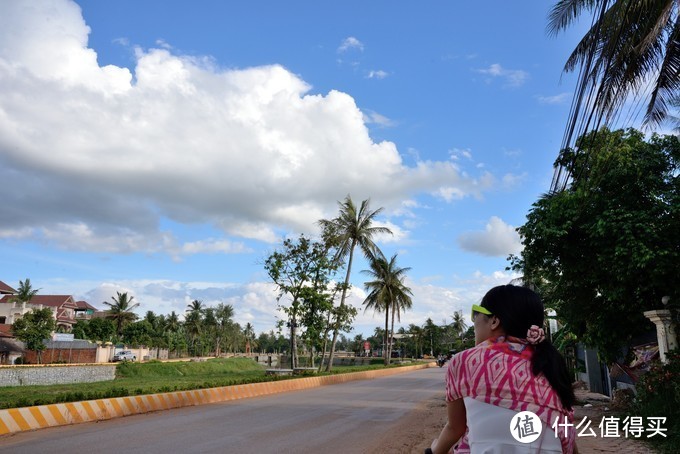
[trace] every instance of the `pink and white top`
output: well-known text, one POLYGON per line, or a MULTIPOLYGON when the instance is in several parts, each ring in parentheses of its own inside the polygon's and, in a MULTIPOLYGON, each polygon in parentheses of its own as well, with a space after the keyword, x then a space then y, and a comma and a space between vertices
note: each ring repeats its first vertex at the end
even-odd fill
MULTIPOLYGON (((446 374, 446 400, 452 401, 462 398, 471 398, 484 403, 518 412, 523 411, 530 411, 536 414, 550 432, 550 436, 554 438, 554 432, 549 429, 559 417, 559 423, 564 423, 564 416, 573 425, 573 412, 564 408, 557 394, 543 375, 534 376, 531 369, 531 358, 535 348, 518 339, 511 337, 500 336, 487 340, 472 348, 456 354, 451 360, 446 374)), ((557 434, 560 439, 563 453, 571 454, 574 448, 575 436, 574 426, 566 428, 560 427, 557 434)), ((470 453, 469 427, 475 425, 468 423, 468 430, 453 451, 457 453, 470 453)), ((510 435, 508 426, 497 429, 510 435)), ((473 414, 468 414, 469 419, 473 414)))

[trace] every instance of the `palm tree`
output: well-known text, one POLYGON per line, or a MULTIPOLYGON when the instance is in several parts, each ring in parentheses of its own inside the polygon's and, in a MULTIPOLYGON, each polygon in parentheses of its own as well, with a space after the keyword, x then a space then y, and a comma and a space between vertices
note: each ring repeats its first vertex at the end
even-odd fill
MULTIPOLYGON (((382 212, 382 208, 371 211, 369 205, 370 199, 363 200, 358 210, 349 194, 343 202, 339 202, 339 216, 330 220, 321 219, 319 223, 325 234, 331 236, 337 248, 336 261, 341 261, 348 257, 346 274, 340 300, 340 309, 344 308, 352 268, 354 249, 358 246, 367 258, 374 257, 379 249, 372 239, 379 234, 392 234, 391 230, 385 227, 372 226, 376 216, 382 212)), ((326 372, 331 370, 340 323, 340 321, 336 319, 326 372)))
POLYGON ((199 352, 197 339, 200 337, 203 332, 203 314, 205 310, 202 301, 198 300, 193 300, 187 307, 184 325, 189 336, 193 352, 195 355, 202 356, 203 350, 201 345, 200 352, 199 352))
MULTIPOLYGON (((651 1, 637 0, 559 0, 550 13, 548 29, 550 33, 556 34, 566 29, 585 11, 591 11, 594 16, 591 27, 572 53, 565 65, 565 72, 572 72, 579 66, 579 76, 562 149, 570 146, 573 139, 614 121, 627 98, 632 94, 637 103, 646 103, 645 124, 658 126, 667 116, 667 108, 678 95, 680 84, 680 38, 679 3, 674 0, 651 1)), ((562 184, 560 174, 556 172, 552 187, 562 184)))
POLYGON ((246 345, 246 353, 252 353, 253 346, 255 335, 254 328, 252 324, 248 322, 243 330, 243 334, 245 339, 246 345))
POLYGON ((34 296, 38 293, 40 289, 33 289, 29 278, 27 278, 23 281, 19 281, 19 286, 16 294, 9 301, 16 301, 22 303, 29 303, 34 296))
POLYGON ((374 280, 364 283, 365 289, 370 292, 364 301, 365 310, 372 308, 378 312, 385 311, 385 364, 390 364, 392 338, 394 333, 394 319, 396 313, 399 320, 401 311, 410 308, 412 304, 412 290, 403 283, 406 274, 411 268, 399 268, 396 263, 396 253, 389 261, 381 254, 370 261, 370 270, 362 271, 370 276, 374 280), (390 309, 392 311, 391 328, 388 332, 389 316, 390 309))
POLYGON ((188 312, 194 312, 201 313, 205 310, 204 309, 202 301, 198 300, 193 300, 187 307, 188 312))
POLYGON ((180 323, 178 315, 175 311, 173 311, 166 317, 165 322, 164 329, 169 332, 177 332, 180 327, 180 323))
POLYGON ((454 333, 457 337, 462 337, 466 330, 467 326, 464 315, 463 316, 462 310, 458 310, 460 311, 456 311, 452 317, 452 322, 451 326, 454 333))
POLYGON ((112 297, 113 303, 103 302, 104 305, 109 306, 109 308, 106 312, 106 318, 113 320, 116 325, 116 332, 120 337, 122 334, 122 330, 125 325, 138 319, 138 316, 131 311, 140 305, 139 303, 131 304, 135 296, 128 296, 128 292, 116 292, 118 296, 112 297))

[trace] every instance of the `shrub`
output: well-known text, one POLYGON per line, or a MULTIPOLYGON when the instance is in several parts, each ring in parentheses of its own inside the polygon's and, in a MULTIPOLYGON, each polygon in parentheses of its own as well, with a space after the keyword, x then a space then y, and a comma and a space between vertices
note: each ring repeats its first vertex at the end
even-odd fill
POLYGON ((680 452, 680 350, 675 349, 667 354, 667 363, 656 362, 651 366, 649 371, 643 375, 636 385, 637 394, 634 401, 632 416, 640 416, 644 418, 653 417, 667 417, 666 422, 661 426, 667 429, 665 433, 667 438, 656 436, 648 440, 658 444, 658 448, 669 453, 675 453, 680 452))

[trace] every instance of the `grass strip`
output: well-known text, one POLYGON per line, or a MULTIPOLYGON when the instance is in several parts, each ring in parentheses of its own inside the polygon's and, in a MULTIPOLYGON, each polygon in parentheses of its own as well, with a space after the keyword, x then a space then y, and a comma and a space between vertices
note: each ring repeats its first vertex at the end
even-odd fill
MULTIPOLYGON (((116 378, 112 381, 52 385, 0 387, 0 409, 14 408, 108 398, 200 389, 297 378, 288 376, 269 376, 265 374, 265 368, 249 358, 219 358, 196 362, 191 361, 173 362, 152 361, 145 363, 119 363, 116 368, 116 378)), ((383 365, 379 363, 366 366, 335 366, 330 374, 337 374, 388 368, 399 367, 399 364, 383 365)), ((329 374, 325 373, 316 374, 308 372, 301 376, 314 375, 321 376, 329 374)))

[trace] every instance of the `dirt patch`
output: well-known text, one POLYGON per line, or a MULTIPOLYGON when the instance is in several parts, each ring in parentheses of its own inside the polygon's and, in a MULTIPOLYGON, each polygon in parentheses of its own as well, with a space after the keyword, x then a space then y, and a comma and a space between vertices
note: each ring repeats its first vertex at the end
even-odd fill
POLYGON ((443 393, 441 395, 432 398, 422 403, 416 408, 400 419, 395 427, 388 433, 382 434, 370 448, 364 452, 369 453, 396 453, 403 454, 422 453, 440 433, 446 422, 446 408, 445 397, 443 393))

